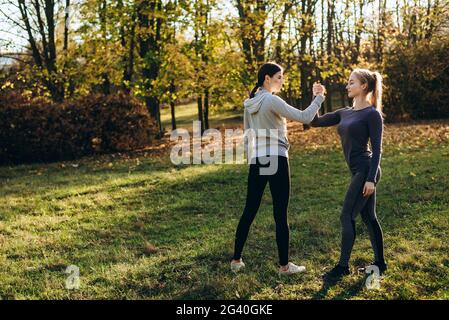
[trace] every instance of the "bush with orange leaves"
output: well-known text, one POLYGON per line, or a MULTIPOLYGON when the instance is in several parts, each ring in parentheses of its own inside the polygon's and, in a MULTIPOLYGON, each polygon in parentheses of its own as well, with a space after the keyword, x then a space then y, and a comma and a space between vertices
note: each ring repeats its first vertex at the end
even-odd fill
POLYGON ((147 109, 137 100, 122 94, 106 96, 102 95, 93 95, 58 104, 44 98, 27 99, 13 93, 0 100, 0 164, 12 163, 53 161, 74 159, 89 154, 131 150, 150 144, 156 133, 156 127, 154 119, 150 117, 147 109))

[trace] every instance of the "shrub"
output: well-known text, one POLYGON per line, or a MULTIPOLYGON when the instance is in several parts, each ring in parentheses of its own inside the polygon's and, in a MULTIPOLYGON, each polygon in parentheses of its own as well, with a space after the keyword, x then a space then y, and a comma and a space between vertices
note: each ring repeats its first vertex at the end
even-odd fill
POLYGON ((51 161, 74 159, 88 154, 131 150, 148 145, 156 133, 155 121, 151 118, 146 108, 135 99, 122 94, 109 96, 99 95, 92 95, 75 100, 57 104, 43 98, 37 98, 29 100, 12 93, 8 98, 3 97, 0 103, 0 163, 7 163, 51 161))
POLYGON ((386 56, 384 68, 386 90, 384 99, 385 111, 388 120, 409 120, 445 118, 449 117, 449 57, 448 53, 449 49, 449 41, 434 40, 419 43, 410 48, 403 45, 395 45, 386 56))

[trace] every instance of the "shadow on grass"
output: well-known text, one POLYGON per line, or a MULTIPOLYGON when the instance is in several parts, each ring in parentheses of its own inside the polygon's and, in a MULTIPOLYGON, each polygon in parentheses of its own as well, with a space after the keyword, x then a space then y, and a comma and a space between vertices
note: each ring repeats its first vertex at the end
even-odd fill
MULTIPOLYGON (((189 179, 148 181, 145 170, 169 173, 170 167, 155 169, 147 165, 128 175, 128 168, 124 165, 105 175, 90 170, 66 172, 62 180, 55 171, 33 184, 34 193, 45 191, 44 202, 50 201, 56 196, 60 199, 76 196, 88 196, 99 191, 121 196, 120 189, 131 189, 123 198, 115 196, 111 206, 106 208, 100 204, 89 206, 86 212, 80 208, 80 218, 66 221, 55 227, 69 234, 64 240, 44 241, 42 246, 29 245, 16 259, 22 261, 30 259, 41 263, 44 258, 48 260, 43 268, 33 271, 13 271, 17 274, 33 280, 39 289, 45 286, 45 279, 49 272, 60 272, 67 263, 75 263, 87 270, 94 270, 89 284, 104 289, 108 289, 107 295, 113 298, 131 296, 142 298, 210 299, 231 298, 242 299, 249 298, 265 288, 275 287, 278 283, 276 271, 277 254, 273 219, 271 214, 272 204, 262 206, 256 219, 263 223, 253 227, 245 249, 245 256, 249 257, 248 272, 236 277, 228 270, 235 230, 244 205, 247 168, 242 166, 240 173, 224 168, 207 172, 188 174, 189 179), (147 240, 161 249, 154 260, 152 255, 136 268, 143 254, 142 246, 147 240), (116 264, 123 267, 116 277, 106 278, 98 270, 111 268, 116 264), (70 189, 89 183, 98 187, 85 193, 70 189), (49 190, 51 183, 60 180, 65 183, 63 192, 49 190), (41 251, 47 253, 50 257, 43 257, 41 251), (233 286, 239 291, 237 296, 233 286)), ((327 257, 336 233, 329 231, 333 224, 322 221, 326 213, 319 215, 311 215, 320 211, 320 203, 299 201, 303 195, 297 195, 290 200, 298 201, 297 210, 306 213, 293 219, 292 228, 300 237, 291 246, 293 255, 301 260, 308 255, 312 261, 318 256, 327 257)), ((339 285, 343 292, 332 295, 333 299, 348 299, 354 297, 363 289, 365 276, 348 284, 339 285)), ((326 280, 319 291, 310 293, 313 299, 325 299, 332 288, 339 284, 326 280)), ((384 203, 385 221, 390 224, 397 219, 384 203)), ((95 290, 85 292, 90 297, 95 297, 95 290)), ((299 171, 299 163, 291 168, 299 171)), ((341 173, 332 177, 338 178, 346 173, 341 173)), ((39 233, 44 240, 48 235, 39 233)), ((177 169, 172 175, 181 173, 177 169)), ((26 289, 31 284, 23 284, 26 289)))
MULTIPOLYGON (((355 296, 362 290, 365 283, 366 277, 362 277, 353 283, 349 286, 344 288, 343 292, 334 296, 332 299, 338 300, 343 299, 349 299, 355 296)), ((340 284, 343 279, 335 279, 323 277, 323 284, 320 290, 313 295, 312 299, 316 300, 317 299, 325 299, 330 289, 340 284)))
MULTIPOLYGON (((55 253, 48 265, 37 271, 24 271, 25 275, 35 279, 39 286, 43 285, 39 274, 50 272, 54 263, 59 261, 56 272, 60 273, 66 263, 74 263, 84 270, 110 268, 117 264, 131 267, 138 264, 144 254, 143 245, 147 241, 159 248, 158 259, 153 260, 153 256, 148 257, 146 262, 132 271, 123 271, 119 279, 106 279, 100 273, 91 275, 88 283, 92 286, 115 288, 110 294, 115 298, 117 293, 145 298, 196 299, 248 299, 263 288, 277 285, 277 253, 271 203, 259 209, 257 227, 252 226, 252 233, 245 250, 250 262, 251 272, 236 277, 228 270, 235 230, 244 205, 246 168, 239 174, 224 168, 221 170, 197 174, 186 181, 182 179, 175 182, 161 182, 157 187, 168 192, 161 193, 141 188, 146 179, 142 178, 132 182, 114 183, 98 183, 99 189, 107 193, 124 187, 136 189, 107 210, 97 204, 89 209, 99 214, 81 217, 82 224, 73 220, 63 227, 73 236, 63 242, 50 244, 44 249, 55 253), (234 199, 225 209, 223 204, 230 197, 234 199), (234 295, 233 284, 239 287, 239 294, 234 295), (145 208, 151 208, 149 213, 141 208, 142 203, 146 204, 145 208), (172 193, 176 193, 176 203, 172 197, 172 193), (183 255, 182 249, 189 250, 183 255)), ((294 229, 305 238, 301 241, 307 243, 298 253, 293 253, 302 260, 304 252, 317 252, 326 243, 327 233, 317 241, 311 241, 307 232, 301 232, 312 227, 307 219, 299 225, 293 224, 294 229)), ((67 185, 68 190, 79 183, 79 176, 71 178, 67 185)), ((121 176, 125 172, 121 170, 115 174, 121 176)), ((268 188, 264 191, 269 194, 268 188)))

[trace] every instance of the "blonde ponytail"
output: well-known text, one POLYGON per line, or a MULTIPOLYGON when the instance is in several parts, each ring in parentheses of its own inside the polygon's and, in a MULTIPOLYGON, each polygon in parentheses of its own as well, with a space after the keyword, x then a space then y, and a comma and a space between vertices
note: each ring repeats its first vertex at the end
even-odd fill
POLYGON ((372 103, 380 114, 383 115, 382 108, 382 90, 383 92, 382 83, 382 77, 380 73, 376 71, 372 73, 375 83, 374 89, 372 93, 372 103))

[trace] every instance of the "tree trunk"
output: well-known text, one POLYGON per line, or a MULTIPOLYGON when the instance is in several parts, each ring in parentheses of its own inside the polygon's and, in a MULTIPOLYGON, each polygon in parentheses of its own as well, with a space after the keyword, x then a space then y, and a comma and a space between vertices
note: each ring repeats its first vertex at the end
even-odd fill
POLYGON ((154 87, 152 83, 158 77, 160 66, 159 58, 162 21, 162 17, 154 15, 156 10, 160 15, 162 12, 162 5, 161 0, 150 1, 148 0, 144 0, 139 3, 138 14, 139 27, 143 30, 150 28, 154 31, 149 34, 143 34, 143 32, 139 32, 139 52, 140 56, 143 60, 142 75, 145 82, 145 104, 150 114, 157 122, 158 131, 157 138, 161 138, 163 135, 163 129, 160 116, 160 104, 158 98, 153 92, 154 87), (153 14, 150 20, 149 13, 153 14))
POLYGON ((252 82, 257 71, 258 66, 265 61, 265 25, 267 5, 266 0, 256 0, 255 3, 248 3, 248 1, 236 0, 236 7, 239 15, 240 29, 240 40, 245 61, 246 67, 242 72, 241 76, 244 83, 252 88, 252 82))
POLYGON ((66 0, 65 8, 64 27, 64 32, 63 49, 65 53, 67 53, 68 47, 68 42, 69 24, 70 5, 70 0, 66 0))
MULTIPOLYGON (((98 9, 100 28, 102 35, 102 40, 104 44, 105 48, 106 46, 107 32, 107 4, 106 0, 101 0, 98 4, 99 8, 98 9)), ((100 84, 101 92, 105 95, 109 95, 110 93, 110 81, 109 76, 107 72, 103 72, 101 75, 101 86, 100 84)))
POLYGON ((204 127, 206 130, 209 129, 209 89, 206 88, 204 94, 204 127))
MULTIPOLYGON (((175 108, 175 101, 174 99, 170 99, 171 117, 172 130, 176 130, 176 125, 175 108)), ((169 89, 172 96, 175 93, 176 89, 174 81, 174 79, 172 79, 170 85, 170 89, 169 89)))
POLYGON ((56 62, 55 23, 55 2, 51 0, 47 0, 43 1, 43 8, 41 8, 41 1, 35 0, 28 2, 24 0, 18 0, 17 5, 23 25, 23 29, 27 32, 28 40, 31 49, 34 62, 39 69, 46 72, 48 75, 43 77, 42 81, 49 92, 54 101, 61 102, 64 98, 64 88, 62 81, 58 81, 58 72, 56 62), (41 38, 39 45, 33 33, 38 32, 41 38), (26 3, 31 3, 35 12, 30 11, 26 3), (45 20, 41 15, 41 10, 44 12, 45 20))
MULTIPOLYGON (((327 39, 327 50, 328 62, 331 63, 331 57, 333 52, 334 44, 334 31, 335 5, 334 1, 328 0, 327 21, 328 32, 327 39)), ((329 76, 325 79, 325 84, 327 91, 326 104, 327 112, 331 112, 333 108, 332 105, 332 97, 333 93, 332 82, 329 76)))
POLYGON ((200 125, 201 135, 203 134, 204 130, 203 112, 202 97, 202 95, 198 95, 197 99, 198 115, 198 121, 200 121, 200 125))

